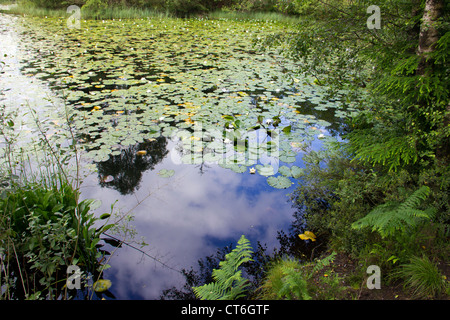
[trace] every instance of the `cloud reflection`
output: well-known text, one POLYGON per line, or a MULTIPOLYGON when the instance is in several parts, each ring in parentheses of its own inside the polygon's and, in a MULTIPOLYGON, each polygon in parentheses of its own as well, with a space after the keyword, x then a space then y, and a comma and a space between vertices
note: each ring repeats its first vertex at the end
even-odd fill
MULTIPOLYGON (((195 165, 174 165, 168 158, 154 169, 143 174, 141 188, 132 196, 121 196, 113 190, 102 188, 85 188, 87 197, 100 199, 104 206, 100 209, 107 212, 111 203, 118 199, 121 207, 125 210, 134 207, 139 199, 143 199, 151 192, 151 196, 133 210, 135 217, 134 223, 139 237, 144 236, 149 246, 144 248, 150 254, 175 269, 189 268, 195 265, 199 259, 214 253, 218 247, 235 243, 243 233, 256 245, 256 240, 266 244, 270 247, 276 246, 277 231, 289 225, 293 211, 287 197, 288 190, 275 190, 267 185, 266 178, 261 176, 247 173, 241 174, 213 165, 201 175, 195 165), (170 178, 162 178, 157 174, 162 168, 175 170, 176 174, 170 178)), ((158 299, 163 289, 183 284, 183 278, 176 272, 164 267, 136 250, 124 247, 118 250, 110 261, 111 269, 106 272, 105 276, 113 281, 112 292, 120 299, 158 299)))

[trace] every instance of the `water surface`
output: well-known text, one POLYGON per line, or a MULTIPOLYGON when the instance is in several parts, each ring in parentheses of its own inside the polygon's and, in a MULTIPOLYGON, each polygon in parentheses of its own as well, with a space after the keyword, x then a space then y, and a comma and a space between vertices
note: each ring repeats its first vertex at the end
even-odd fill
POLYGON ((0 103, 19 113, 23 133, 33 132, 26 110, 31 107, 53 127, 54 137, 61 139, 64 117, 68 113, 79 144, 83 149, 82 165, 86 175, 81 186, 82 197, 98 199, 101 203, 97 213, 109 212, 113 203, 116 216, 127 213, 133 219, 126 225, 137 233, 133 237, 124 239, 138 248, 141 237, 148 245, 142 248, 148 255, 127 246, 117 249, 108 263, 112 267, 105 272, 105 277, 112 280, 111 292, 119 299, 158 299, 164 289, 183 285, 184 280, 179 271, 196 265, 198 260, 214 253, 219 248, 236 242, 244 234, 255 246, 258 241, 270 247, 277 247, 277 231, 289 228, 294 210, 288 196, 296 187, 303 165, 301 159, 304 151, 317 149, 333 135, 338 135, 342 129, 339 120, 355 109, 327 96, 326 88, 310 85, 308 79, 293 75, 287 70, 295 70, 295 64, 281 57, 275 49, 261 50, 253 41, 272 33, 289 30, 293 26, 269 21, 250 21, 158 19, 81 21, 81 29, 68 29, 65 19, 25 18, 0 14, 1 61, 5 62, 0 75, 0 103))

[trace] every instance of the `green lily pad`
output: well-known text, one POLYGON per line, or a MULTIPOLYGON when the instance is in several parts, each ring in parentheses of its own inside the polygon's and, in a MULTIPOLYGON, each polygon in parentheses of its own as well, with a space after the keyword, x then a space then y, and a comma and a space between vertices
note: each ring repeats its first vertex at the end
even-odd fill
POLYGON ((303 176, 304 171, 305 170, 297 166, 292 166, 290 170, 293 178, 299 178, 302 174, 303 176))
POLYGON ((169 170, 167 169, 163 169, 158 172, 159 177, 160 176, 166 178, 172 177, 174 175, 175 171, 171 169, 169 170))
POLYGON ((107 291, 110 288, 112 284, 110 280, 106 279, 101 279, 97 281, 93 284, 94 291, 99 293, 107 291))
POLYGON ((267 180, 268 184, 273 187, 279 189, 285 189, 291 187, 291 186, 293 183, 290 179, 284 176, 270 176, 272 177, 268 177, 267 180))
POLYGON ((274 169, 271 165, 266 165, 264 166, 260 165, 256 165, 255 167, 258 171, 259 174, 263 176, 271 176, 275 174, 274 169))

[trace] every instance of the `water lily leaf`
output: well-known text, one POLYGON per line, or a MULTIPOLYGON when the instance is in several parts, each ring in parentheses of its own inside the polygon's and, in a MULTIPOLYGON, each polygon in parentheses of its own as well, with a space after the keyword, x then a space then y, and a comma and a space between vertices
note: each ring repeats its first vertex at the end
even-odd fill
POLYGON ((288 188, 293 184, 291 180, 288 178, 284 176, 270 176, 272 177, 268 177, 267 180, 268 184, 273 187, 279 189, 284 189, 288 188))
POLYGON ((147 151, 145 150, 140 150, 135 153, 139 156, 142 156, 147 154, 147 151))
POLYGON ((267 165, 263 166, 262 165, 259 165, 255 166, 258 171, 259 174, 263 176, 271 176, 275 174, 274 169, 271 165, 267 165))
POLYGON ((280 167, 279 166, 278 172, 284 176, 289 177, 293 176, 292 175, 291 170, 292 169, 284 165, 280 167))
POLYGON ((167 169, 163 169, 158 172, 159 177, 160 176, 166 178, 172 177, 174 175, 175 171, 171 169, 169 170, 167 169))
POLYGON ((292 166, 290 170, 293 178, 298 178, 302 175, 304 174, 304 169, 303 169, 299 167, 294 165, 295 166, 292 166))
POLYGON ((240 165, 234 164, 230 166, 230 169, 237 173, 243 173, 247 171, 247 167, 243 165, 240 165))
POLYGON ((296 157, 294 156, 285 155, 281 155, 279 158, 280 161, 286 163, 292 163, 296 161, 296 157))
POLYGON ((99 293, 107 291, 110 288, 112 284, 110 280, 106 279, 101 279, 97 281, 93 284, 94 291, 99 293))

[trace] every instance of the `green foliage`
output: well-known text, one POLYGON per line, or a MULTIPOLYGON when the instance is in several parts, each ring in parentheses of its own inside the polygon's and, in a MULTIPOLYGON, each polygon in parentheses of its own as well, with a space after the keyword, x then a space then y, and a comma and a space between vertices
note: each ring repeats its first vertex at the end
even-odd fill
POLYGON ((311 300, 313 296, 313 292, 317 292, 314 287, 318 285, 311 280, 318 272, 331 265, 335 258, 336 254, 335 251, 322 259, 315 260, 314 262, 308 264, 304 264, 295 259, 289 258, 282 259, 273 263, 268 269, 265 279, 260 289, 260 297, 263 299, 280 300, 311 300))
POLYGON ((101 0, 87 0, 85 4, 83 5, 82 9, 82 13, 84 13, 84 11, 90 11, 92 14, 92 12, 98 15, 99 14, 108 7, 107 3, 105 1, 101 0))
POLYGON ((435 263, 433 262, 426 256, 420 257, 412 256, 409 263, 406 263, 400 266, 399 270, 395 273, 395 277, 403 280, 404 289, 408 291, 415 298, 427 299, 430 298, 435 298, 441 294, 447 289, 449 285, 446 281, 435 263))
MULTIPOLYGON (((65 283, 67 266, 74 264, 80 266, 86 274, 90 273, 98 275, 101 267, 97 260, 102 256, 97 249, 101 234, 113 225, 94 226, 100 219, 94 217, 90 210, 93 200, 78 201, 79 193, 66 183, 59 188, 48 189, 39 185, 30 184, 7 193, 6 197, 0 199, 0 249, 4 255, 1 262, 9 266, 2 270, 2 279, 11 279, 12 283, 8 283, 5 294, 7 298, 39 297, 50 298, 57 298, 63 291, 65 283)), ((110 215, 104 215, 103 219, 110 215)))
POLYGON ((243 264, 252 260, 252 249, 249 240, 246 239, 245 236, 241 236, 237 244, 236 248, 226 255, 224 261, 219 262, 219 269, 213 269, 212 276, 214 282, 197 287, 193 287, 193 290, 196 296, 203 300, 233 300, 244 296, 246 288, 249 284, 247 279, 242 276, 242 271, 238 268, 243 264))
POLYGON ((422 186, 407 198, 403 203, 389 202, 378 206, 367 215, 352 224, 352 228, 359 229, 371 227, 372 231, 376 231, 383 237, 391 236, 399 231, 404 232, 417 225, 425 219, 431 219, 435 214, 434 209, 421 210, 417 209, 420 203, 426 199, 430 192, 430 188, 426 186, 422 186))
POLYGON ((353 161, 359 161, 368 163, 374 165, 380 165, 388 168, 389 171, 395 171, 400 167, 404 167, 405 165, 414 164, 418 159, 418 155, 415 149, 415 142, 413 137, 405 135, 400 136, 396 136, 389 132, 384 135, 376 135, 370 130, 365 131, 363 130, 356 130, 346 136, 350 142, 348 148, 354 152, 354 156, 353 161))

